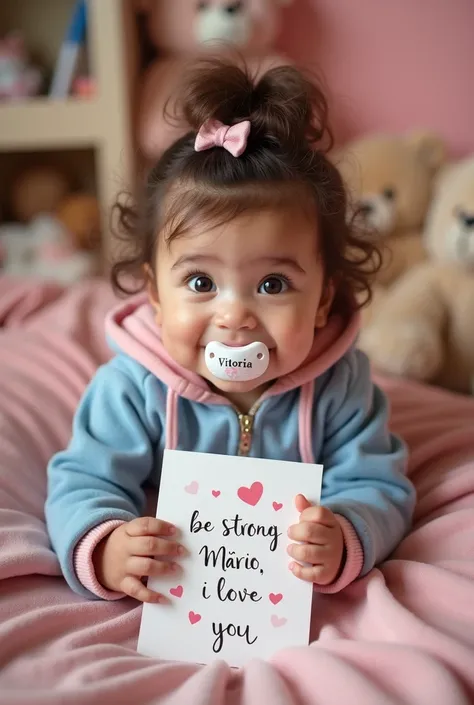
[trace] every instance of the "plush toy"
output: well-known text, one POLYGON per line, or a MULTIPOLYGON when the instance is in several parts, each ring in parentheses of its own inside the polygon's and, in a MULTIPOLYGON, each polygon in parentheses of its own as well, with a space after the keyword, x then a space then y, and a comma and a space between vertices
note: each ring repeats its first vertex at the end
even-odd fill
POLYGON ((33 218, 42 213, 53 213, 61 202, 71 190, 71 185, 69 179, 63 171, 54 166, 33 164, 21 170, 13 179, 10 191, 10 208, 13 219, 25 223, 30 222, 33 218))
POLYGON ((42 76, 41 71, 37 68, 29 65, 27 52, 23 35, 18 32, 14 32, 7 35, 4 39, 0 40, 0 100, 15 100, 27 98, 38 94, 42 80, 42 76))
POLYGON ((474 379, 474 329, 473 322, 474 300, 474 156, 444 168, 438 178, 433 202, 426 221, 425 244, 431 258, 411 270, 390 289, 384 301, 383 311, 375 315, 369 327, 361 334, 360 345, 370 356, 374 365, 386 372, 440 385, 462 393, 472 392, 474 379))
POLYGON ((32 277, 40 279, 53 281, 63 284, 71 284, 79 280, 96 273, 97 267, 97 261, 91 253, 78 251, 72 242, 69 234, 62 223, 54 216, 45 214, 36 216, 29 224, 12 223, 0 226, 0 270, 13 276, 22 277, 32 277))
POLYGON ((72 192, 72 182, 63 170, 53 165, 32 164, 23 169, 12 179, 8 209, 13 221, 0 226, 0 270, 16 276, 30 276, 58 281, 67 284, 95 273, 98 267, 98 254, 101 236, 101 220, 99 204, 96 198, 88 193, 72 192))
MULTIPOLYGON (((281 8, 293 0, 208 0, 201 2, 194 0, 138 0, 139 8, 147 14, 147 24, 150 40, 158 52, 158 59, 152 63, 145 74, 140 103, 139 126, 139 144, 146 158, 154 159, 186 130, 170 123, 164 116, 164 108, 177 87, 184 71, 192 62, 210 50, 224 52, 225 46, 236 47, 245 58, 250 68, 258 73, 266 70, 272 65, 280 65, 288 62, 272 52, 272 47, 278 33, 281 8)), ((173 115, 173 101, 168 106, 173 115)))
POLYGON ((421 236, 423 224, 430 200, 433 178, 445 159, 445 148, 442 139, 434 134, 420 132, 403 135, 380 134, 363 137, 354 141, 335 153, 334 160, 349 190, 353 208, 358 209, 360 216, 360 226, 374 232, 379 237, 383 258, 383 265, 377 276, 377 284, 381 287, 389 286, 408 269, 426 258, 421 236))

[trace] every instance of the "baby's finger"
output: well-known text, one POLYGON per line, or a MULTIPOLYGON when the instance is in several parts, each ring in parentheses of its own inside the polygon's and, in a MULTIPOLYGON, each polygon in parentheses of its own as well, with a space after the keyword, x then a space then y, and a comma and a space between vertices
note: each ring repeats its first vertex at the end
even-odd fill
POLYGON ((289 567, 293 574, 298 578, 305 581, 322 585, 329 584, 329 581, 326 580, 324 576, 326 569, 324 565, 316 566, 303 566, 297 563, 291 563, 289 567))
POLYGON ((303 511, 300 515, 300 522, 312 522, 321 524, 330 528, 334 526, 337 521, 332 511, 322 506, 311 506, 303 511))
POLYGON ((176 542, 151 536, 144 536, 140 537, 130 538, 128 547, 131 555, 142 556, 160 556, 162 557, 185 556, 186 552, 185 548, 176 542))
POLYGON ((295 506, 298 512, 302 512, 306 509, 312 506, 308 499, 303 495, 302 494, 298 494, 295 498, 295 506))
POLYGON ((141 602, 155 603, 165 603, 169 601, 161 594, 151 590, 147 587, 136 577, 129 575, 124 578, 121 585, 121 591, 127 595, 141 602))
POLYGON ((295 560, 313 565, 320 564, 327 558, 328 553, 326 547, 313 544, 290 544, 287 549, 287 553, 295 560))
POLYGON ((176 533, 176 527, 169 523, 153 517, 140 517, 127 523, 126 532, 130 537, 149 536, 171 536, 176 533))
POLYGON ((166 561, 160 561, 150 558, 138 556, 131 556, 127 561, 125 567, 128 574, 141 578, 144 577, 156 577, 180 572, 180 565, 166 561))
POLYGON ((313 522, 301 522, 301 523, 290 526, 287 533, 289 537, 294 540, 321 545, 325 545, 328 541, 331 530, 325 526, 321 524, 313 522))

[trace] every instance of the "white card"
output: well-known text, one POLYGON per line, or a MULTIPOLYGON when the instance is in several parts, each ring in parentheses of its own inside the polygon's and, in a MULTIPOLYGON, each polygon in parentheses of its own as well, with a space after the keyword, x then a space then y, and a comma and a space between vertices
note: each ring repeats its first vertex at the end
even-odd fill
POLYGON ((285 647, 308 645, 313 585, 295 577, 288 568, 291 559, 286 550, 290 541, 287 536, 287 528, 300 519, 294 504, 295 495, 302 492, 313 504, 320 504, 323 468, 318 465, 179 451, 165 451, 156 516, 177 526, 181 534, 180 540, 191 554, 180 562, 184 571, 177 577, 149 579, 148 586, 170 598, 170 605, 144 604, 138 646, 139 653, 167 660, 206 663, 224 659, 230 666, 241 666, 253 658, 267 659, 285 647))

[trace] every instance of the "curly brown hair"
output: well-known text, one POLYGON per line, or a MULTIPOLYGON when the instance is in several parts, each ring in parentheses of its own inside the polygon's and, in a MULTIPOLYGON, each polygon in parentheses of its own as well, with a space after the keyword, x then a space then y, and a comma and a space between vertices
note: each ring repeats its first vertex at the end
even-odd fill
POLYGON ((358 308, 371 298, 371 281, 380 264, 380 257, 374 241, 356 230, 354 217, 349 221, 346 191, 339 172, 327 156, 334 142, 328 124, 328 105, 322 90, 294 67, 286 66, 271 69, 255 82, 244 65, 221 59, 208 59, 187 75, 180 94, 179 115, 192 130, 168 149, 148 173, 145 183, 133 202, 117 202, 118 222, 117 236, 125 248, 112 266, 112 280, 115 290, 128 294, 145 288, 147 266, 153 269, 158 233, 163 233, 169 243, 195 225, 224 223, 245 212, 266 208, 309 207, 318 227, 326 276, 335 283, 337 292, 333 306, 358 308), (237 159, 220 147, 197 153, 194 148, 196 135, 202 124, 209 119, 217 119, 228 125, 247 119, 251 121, 251 132, 245 153, 237 159))

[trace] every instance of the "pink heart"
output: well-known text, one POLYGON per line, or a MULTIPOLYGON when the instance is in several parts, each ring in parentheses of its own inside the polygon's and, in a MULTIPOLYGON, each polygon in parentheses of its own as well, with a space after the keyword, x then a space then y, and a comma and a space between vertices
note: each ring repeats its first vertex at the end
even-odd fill
POLYGON ((199 489, 199 485, 197 481, 193 481, 188 485, 184 488, 186 492, 193 495, 197 494, 197 493, 199 489))
POLYGON ((213 496, 217 498, 218 497, 220 496, 221 492, 217 490, 213 490, 212 493, 213 496))
POLYGON ((188 617, 191 624, 193 625, 197 623, 201 620, 201 615, 192 611, 190 611, 188 617))
POLYGON ((170 589, 169 593, 175 597, 180 598, 181 598, 183 594, 183 588, 180 584, 179 586, 170 589))
POLYGON ((254 482, 250 488, 243 486, 239 488, 237 493, 239 498, 244 502, 252 506, 256 506, 256 505, 260 500, 262 496, 263 492, 263 485, 259 482, 254 482))
POLYGON ((282 509, 283 505, 282 503, 274 502, 273 502, 272 506, 275 511, 278 511, 282 509))
POLYGON ((276 628, 284 626, 287 622, 287 618, 280 618, 276 615, 272 615, 271 620, 271 624, 276 628))
POLYGON ((231 368, 226 368, 226 370, 225 371, 228 378, 234 380, 237 378, 238 373, 237 369, 231 368))
POLYGON ((279 603, 283 598, 283 596, 280 592, 279 594, 270 593, 269 596, 269 598, 273 605, 275 605, 279 603))

